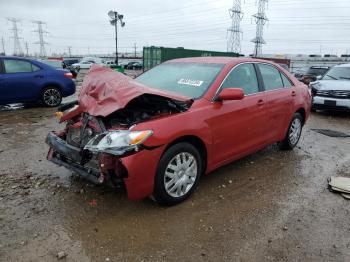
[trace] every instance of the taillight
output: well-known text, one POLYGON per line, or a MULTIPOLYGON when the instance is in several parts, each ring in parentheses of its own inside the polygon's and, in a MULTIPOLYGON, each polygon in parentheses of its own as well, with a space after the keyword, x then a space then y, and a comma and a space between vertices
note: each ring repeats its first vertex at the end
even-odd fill
POLYGON ((73 78, 73 74, 71 72, 67 72, 63 74, 65 75, 64 76, 71 79, 73 78))

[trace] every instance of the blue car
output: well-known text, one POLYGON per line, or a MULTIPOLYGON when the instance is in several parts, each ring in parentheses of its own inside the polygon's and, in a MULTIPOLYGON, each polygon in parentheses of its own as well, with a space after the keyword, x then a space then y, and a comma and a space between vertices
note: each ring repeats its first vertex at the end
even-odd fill
POLYGON ((73 76, 69 71, 61 69, 56 69, 53 67, 38 61, 30 59, 16 57, 0 56, 0 105, 15 103, 36 103, 38 102, 49 107, 55 107, 61 104, 62 98, 74 94, 76 89, 75 84, 72 80, 73 76))

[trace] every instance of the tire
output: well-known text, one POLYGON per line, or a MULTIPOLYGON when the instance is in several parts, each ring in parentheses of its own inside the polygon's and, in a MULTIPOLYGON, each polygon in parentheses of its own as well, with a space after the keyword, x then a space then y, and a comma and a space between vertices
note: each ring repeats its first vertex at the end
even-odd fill
POLYGON ((159 162, 155 178, 153 197, 159 204, 168 206, 177 204, 185 200, 192 194, 198 183, 200 176, 203 171, 203 160, 197 149, 191 144, 185 142, 181 142, 172 146, 164 153, 159 162), (182 168, 179 171, 178 168, 182 168))
POLYGON ((57 87, 49 86, 50 87, 46 87, 42 92, 41 99, 42 104, 47 107, 56 107, 60 105, 62 100, 62 96, 61 92, 57 87))
POLYGON ((301 136, 302 129, 303 125, 303 118, 300 113, 294 113, 294 114, 290 123, 285 137, 283 141, 281 141, 279 145, 281 150, 290 150, 294 148, 297 144, 301 136))

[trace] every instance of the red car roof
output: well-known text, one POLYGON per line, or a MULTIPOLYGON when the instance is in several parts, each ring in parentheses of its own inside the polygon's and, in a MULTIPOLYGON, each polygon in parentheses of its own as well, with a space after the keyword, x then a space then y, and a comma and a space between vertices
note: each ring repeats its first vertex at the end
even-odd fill
POLYGON ((242 57, 211 57, 207 56, 209 57, 199 57, 181 58, 167 61, 164 63, 174 63, 178 62, 191 63, 208 63, 227 64, 236 64, 244 62, 260 62, 265 61, 263 62, 273 63, 273 62, 266 60, 254 58, 242 57))

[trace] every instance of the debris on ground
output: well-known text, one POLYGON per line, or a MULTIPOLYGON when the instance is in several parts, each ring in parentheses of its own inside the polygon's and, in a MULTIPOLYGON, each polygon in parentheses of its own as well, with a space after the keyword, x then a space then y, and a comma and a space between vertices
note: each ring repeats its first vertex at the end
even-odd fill
POLYGON ((336 192, 341 193, 342 196, 346 199, 350 200, 350 178, 344 177, 335 177, 333 176, 328 180, 329 188, 332 192, 336 192))
POLYGON ((58 259, 62 259, 66 257, 67 255, 65 252, 61 251, 57 253, 57 257, 58 259))

